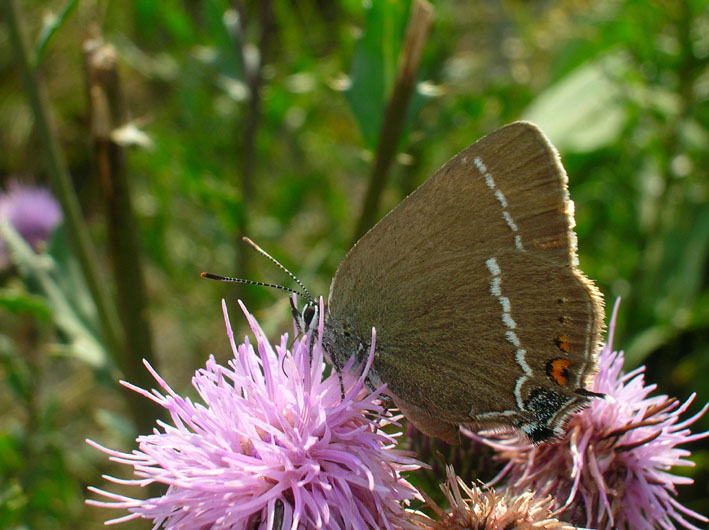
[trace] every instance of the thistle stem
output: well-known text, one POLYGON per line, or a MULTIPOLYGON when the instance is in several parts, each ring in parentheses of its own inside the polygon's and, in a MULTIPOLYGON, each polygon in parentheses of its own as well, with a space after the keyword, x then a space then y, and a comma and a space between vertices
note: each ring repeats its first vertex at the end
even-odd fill
MULTIPOLYGON (((95 253, 80 208, 52 121, 46 89, 40 76, 30 58, 30 51, 26 30, 20 9, 16 0, 7 0, 8 25, 10 30, 10 38, 16 59, 22 73, 27 97, 34 116, 35 126, 46 160, 48 174, 63 211, 65 229, 97 311, 103 343, 117 366, 124 368, 128 363, 126 348, 120 329, 116 309, 106 291, 104 281, 100 279, 96 265, 95 253)), ((129 401, 131 413, 138 428, 143 422, 145 408, 143 403, 129 401)))
POLYGON ((388 172, 397 152, 406 121, 406 115, 415 86, 417 72, 423 50, 433 19, 433 6, 426 0, 414 0, 400 59, 396 82, 387 106, 379 135, 376 156, 371 171, 362 211, 350 246, 354 245, 359 239, 376 221, 380 199, 385 186, 388 172))

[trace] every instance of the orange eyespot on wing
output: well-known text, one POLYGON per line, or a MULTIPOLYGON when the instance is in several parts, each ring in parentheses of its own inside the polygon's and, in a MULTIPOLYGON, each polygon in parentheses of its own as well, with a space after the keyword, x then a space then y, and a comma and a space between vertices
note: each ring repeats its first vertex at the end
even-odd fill
POLYGON ((546 372, 549 377, 555 382, 562 386, 566 386, 569 378, 569 372, 568 368, 571 364, 570 360, 562 359, 555 359, 547 362, 546 372))
POLYGON ((570 345, 567 337, 563 335, 561 335, 554 339, 555 344, 561 351, 565 353, 569 353, 570 349, 570 345))

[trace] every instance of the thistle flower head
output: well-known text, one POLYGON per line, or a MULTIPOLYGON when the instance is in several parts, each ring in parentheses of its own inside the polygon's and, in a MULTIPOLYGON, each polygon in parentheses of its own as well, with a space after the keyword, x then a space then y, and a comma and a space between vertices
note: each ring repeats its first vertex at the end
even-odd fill
POLYGON ((440 486, 450 506, 447 510, 442 509, 429 497, 424 493, 427 503, 436 514, 437 520, 433 520, 421 514, 413 514, 412 518, 419 528, 430 530, 533 530, 537 529, 552 530, 575 530, 573 526, 558 520, 551 512, 553 501, 551 497, 539 499, 530 492, 524 492, 518 495, 513 495, 507 492, 497 493, 491 488, 482 489, 474 485, 468 487, 463 480, 455 476, 452 465, 447 470, 447 481, 440 486))
MULTIPOLYGON (((61 223, 62 217, 61 207, 48 189, 20 183, 13 180, 8 183, 6 192, 0 193, 0 219, 8 221, 19 234, 36 250, 48 239, 55 228, 61 223)), ((0 265, 6 266, 9 260, 4 242, 0 242, 0 265)))
POLYGON ((694 396, 681 405, 676 399, 665 396, 651 396, 657 385, 645 385, 643 366, 624 375, 623 370, 624 352, 613 352, 611 346, 618 305, 616 304, 611 321, 608 342, 600 352, 599 370, 594 379, 592 391, 607 394, 606 399, 597 399, 570 419, 565 437, 557 444, 534 446, 518 438, 499 439, 467 433, 495 448, 499 458, 508 462, 498 478, 504 477, 509 491, 515 492, 531 490, 538 496, 554 495, 559 506, 561 517, 575 524, 598 529, 673 529, 677 523, 682 527, 699 530, 687 518, 707 522, 707 518, 684 507, 675 498, 677 485, 693 483, 691 479, 672 474, 672 467, 695 465, 687 458, 691 453, 683 445, 707 436, 709 433, 692 434, 689 428, 707 409, 707 405, 695 416, 680 422, 680 417, 688 408, 694 396))
MULTIPOLYGON (((173 425, 159 423, 160 429, 138 438, 138 449, 130 453, 115 452, 89 440, 90 444, 110 455, 112 460, 132 466, 136 478, 127 483, 142 486, 156 482, 169 486, 164 496, 144 500, 129 498, 95 488, 89 489, 109 500, 88 500, 91 505, 129 510, 129 514, 112 522, 141 518, 151 519, 156 526, 169 529, 324 528, 411 528, 403 506, 418 494, 401 476, 401 472, 419 467, 407 454, 393 449, 395 439, 380 429, 386 421, 378 398, 382 389, 370 394, 365 385, 365 377, 373 359, 374 345, 363 373, 358 377, 345 371, 342 380, 334 373, 324 378, 323 350, 319 340, 311 345, 309 335, 296 340, 290 352, 287 348, 287 334, 275 348, 269 343, 255 319, 244 310, 256 339, 255 348, 248 340, 236 346, 224 304, 224 314, 234 357, 226 366, 218 365, 212 356, 191 380, 202 401, 201 405, 176 394, 152 368, 146 364, 163 391, 147 391, 125 384, 169 410, 173 425)), ((322 318, 318 335, 322 337, 322 318)))

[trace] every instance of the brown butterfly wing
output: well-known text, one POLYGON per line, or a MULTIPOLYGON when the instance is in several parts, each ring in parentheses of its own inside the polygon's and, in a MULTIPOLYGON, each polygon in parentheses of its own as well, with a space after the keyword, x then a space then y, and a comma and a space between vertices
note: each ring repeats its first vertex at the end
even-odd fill
POLYGON ((328 304, 328 323, 338 334, 347 330, 366 343, 374 326, 378 333, 373 375, 386 382, 397 405, 425 432, 449 439, 460 422, 484 426, 521 426, 537 418, 551 425, 586 401, 575 391, 583 387, 595 368, 594 354, 599 344, 603 318, 602 299, 596 287, 576 267, 573 206, 568 197, 565 173, 554 148, 534 125, 520 121, 498 130, 459 153, 387 215, 355 245, 342 262, 333 281, 328 304))

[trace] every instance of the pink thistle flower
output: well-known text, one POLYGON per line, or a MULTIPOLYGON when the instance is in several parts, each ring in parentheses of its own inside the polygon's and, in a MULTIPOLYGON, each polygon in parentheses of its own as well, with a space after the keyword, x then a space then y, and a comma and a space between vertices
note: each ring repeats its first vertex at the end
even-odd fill
POLYGON ((697 414, 683 421, 679 418, 688 408, 695 396, 680 405, 678 400, 663 395, 650 397, 657 385, 644 385, 644 366, 625 374, 622 370, 624 359, 623 352, 614 352, 611 347, 618 306, 616 302, 610 325, 608 342, 600 352, 599 369, 592 386, 592 391, 606 394, 607 398, 594 400, 590 406, 576 414, 569 422, 566 435, 558 444, 534 446, 518 438, 497 438, 483 434, 467 434, 495 448, 499 459, 508 462, 495 481, 505 477, 508 490, 515 492, 531 490, 538 496, 552 495, 556 498, 560 515, 572 523, 598 529, 674 529, 676 523, 685 528, 699 530, 686 517, 708 522, 707 518, 681 505, 676 498, 676 485, 693 483, 691 479, 670 473, 674 466, 694 466, 687 458, 692 452, 680 446, 708 436, 709 432, 693 434, 688 427, 706 412, 709 403, 697 414))
POLYGON ((552 512, 553 500, 550 496, 540 499, 530 492, 512 495, 508 492, 498 493, 489 488, 482 489, 473 485, 469 488, 463 480, 455 475, 451 465, 447 469, 447 481, 440 486, 451 508, 443 510, 427 495, 423 493, 427 503, 437 515, 437 521, 419 513, 412 514, 412 519, 419 528, 426 530, 533 530, 537 529, 552 530, 574 530, 576 527, 558 520, 552 512))
MULTIPOLYGON (((42 244, 48 240, 54 230, 62 222, 62 212, 59 204, 48 189, 20 183, 13 180, 8 183, 6 192, 0 193, 0 219, 8 221, 13 227, 35 251, 38 251, 42 244)), ((0 240, 0 267, 5 267, 10 263, 5 242, 0 240)))
MULTIPOLYGON (((146 362, 147 367, 164 392, 148 392, 127 383, 123 384, 169 410, 174 426, 161 422, 152 434, 137 437, 138 449, 130 453, 115 452, 88 439, 88 443, 109 455, 113 461, 133 466, 135 479, 126 481, 106 476, 115 483, 145 486, 154 482, 169 485, 165 495, 144 500, 117 495, 97 488, 88 488, 109 501, 89 500, 90 505, 129 510, 128 515, 107 522, 116 523, 138 518, 152 519, 156 528, 216 529, 327 528, 347 529, 412 528, 404 508, 418 493, 400 474, 419 467, 409 454, 394 449, 394 437, 380 430, 389 420, 385 418, 379 398, 383 388, 370 394, 364 380, 373 360, 374 346, 361 376, 344 374, 342 382, 334 372, 324 378, 323 349, 319 340, 311 347, 309 334, 293 342, 292 352, 287 349, 287 335, 282 336, 280 345, 271 346, 255 319, 241 306, 256 338, 258 354, 247 338, 243 344, 236 346, 224 302, 224 314, 234 358, 224 367, 210 357, 205 368, 198 370, 192 381, 204 404, 199 404, 177 395, 146 362)), ((321 316, 318 337, 322 336, 323 321, 321 316)))

